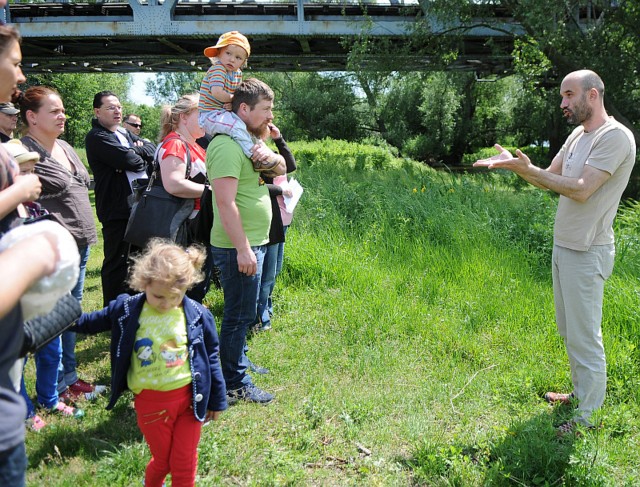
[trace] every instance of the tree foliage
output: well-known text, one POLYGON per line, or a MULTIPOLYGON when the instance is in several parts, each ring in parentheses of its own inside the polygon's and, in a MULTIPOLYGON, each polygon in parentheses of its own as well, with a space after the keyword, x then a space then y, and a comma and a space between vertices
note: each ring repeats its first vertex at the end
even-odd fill
POLYGON ((179 72, 175 73, 158 73, 155 78, 146 81, 146 93, 155 99, 156 104, 173 104, 183 95, 199 91, 201 83, 205 73, 199 72, 179 72))
POLYGON ((520 57, 516 55, 516 68, 521 75, 530 82, 537 83, 545 89, 555 89, 560 80, 568 73, 577 69, 588 68, 598 72, 603 78, 607 91, 605 102, 608 112, 634 130, 640 116, 638 105, 640 81, 635 75, 640 61, 640 40, 638 36, 638 27, 640 20, 640 7, 636 1, 576 0, 569 2, 559 2, 555 0, 499 0, 489 1, 467 0, 421 0, 426 18, 436 18, 443 22, 459 18, 464 26, 458 30, 461 35, 473 24, 473 17, 481 13, 488 23, 492 23, 497 27, 506 19, 512 18, 521 25, 528 37, 527 45, 516 45, 516 54, 524 54, 520 57))
POLYGON ((275 91, 276 123, 289 140, 313 140, 322 139, 326 137, 345 140, 358 140, 363 136, 361 102, 355 94, 349 78, 341 73, 255 73, 256 77, 266 82, 275 91))

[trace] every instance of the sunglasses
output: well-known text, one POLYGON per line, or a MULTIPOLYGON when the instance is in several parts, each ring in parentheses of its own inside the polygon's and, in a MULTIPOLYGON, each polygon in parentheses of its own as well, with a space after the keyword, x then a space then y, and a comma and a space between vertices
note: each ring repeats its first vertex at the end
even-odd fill
POLYGON ((133 123, 131 122, 126 121, 123 123, 125 123, 136 128, 141 128, 142 126, 142 124, 133 123))

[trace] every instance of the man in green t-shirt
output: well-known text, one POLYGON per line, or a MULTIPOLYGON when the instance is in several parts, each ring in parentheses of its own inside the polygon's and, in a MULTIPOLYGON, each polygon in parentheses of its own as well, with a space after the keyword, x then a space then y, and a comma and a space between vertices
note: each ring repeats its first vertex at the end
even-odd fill
MULTIPOLYGON (((207 150, 207 171, 214 194, 214 222, 211 233, 211 247, 214 263, 220 272, 220 281, 224 295, 224 310, 220 333, 220 358, 228 394, 231 400, 240 399, 252 402, 269 403, 274 396, 256 387, 247 373, 249 362, 245 353, 246 333, 255 320, 263 259, 271 220, 271 203, 267 189, 259 174, 254 171, 252 160, 246 157, 240 145, 227 135, 217 135, 210 143, 207 150)), ((264 83, 254 78, 244 81, 237 89, 232 100, 232 109, 246 125, 249 132, 258 139, 266 130, 273 119, 273 91, 264 83)), ((269 157, 270 153, 264 144, 256 144, 253 149, 253 160, 259 161, 269 157)), ((286 170, 283 163, 275 168, 276 174, 284 174, 286 170)))
POLYGON ((636 143, 631 131, 608 115, 604 107, 604 82, 594 71, 580 70, 568 74, 561 83, 560 92, 562 99, 560 106, 569 123, 578 126, 571 134, 546 170, 532 164, 527 156, 518 150, 515 157, 498 145, 499 155, 475 163, 474 165, 511 170, 533 185, 556 192, 560 195, 555 221, 552 272, 557 328, 564 341, 569 359, 573 389, 570 394, 551 392, 545 393, 545 399, 551 403, 577 404, 577 413, 572 421, 561 425, 558 432, 562 434, 573 431, 577 423, 592 428, 591 414, 603 405, 606 388, 606 363, 601 331, 602 309, 605 282, 613 270, 615 251, 612 224, 623 192, 628 182, 636 158, 636 143))

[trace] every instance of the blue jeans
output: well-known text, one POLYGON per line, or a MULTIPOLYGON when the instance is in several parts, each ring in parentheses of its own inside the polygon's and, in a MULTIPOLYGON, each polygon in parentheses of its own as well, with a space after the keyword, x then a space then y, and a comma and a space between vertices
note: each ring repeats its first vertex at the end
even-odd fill
POLYGON ((280 244, 275 244, 271 245, 267 245, 263 262, 261 280, 257 306, 257 312, 256 323, 266 324, 270 322, 270 309, 271 294, 275 285, 278 253, 280 244))
MULTIPOLYGON (((58 393, 57 384, 58 372, 62 354, 61 339, 58 337, 50 342, 35 353, 36 373, 36 384, 37 402, 47 408, 52 408, 58 404, 58 393)), ((21 394, 25 400, 27 407, 27 418, 35 416, 35 408, 26 391, 24 380, 24 375, 21 382, 21 394)))
MULTIPOLYGON (((62 392, 70 385, 76 382, 78 379, 76 368, 77 364, 75 355, 76 339, 76 332, 65 331, 62 335, 62 360, 58 375, 58 393, 62 392)), ((75 286, 70 292, 81 304, 82 300, 84 284, 86 272, 86 267, 90 252, 89 246, 82 246, 78 248, 80 256, 79 275, 78 280, 75 286)))
POLYGON ((26 451, 24 441, 14 447, 4 451, 0 452, 0 485, 15 487, 24 487, 26 483, 26 478, 27 462, 26 451))
POLYGON ((223 290, 224 300, 224 309, 219 338, 220 342, 220 357, 223 375, 228 390, 237 389, 245 385, 251 384, 251 377, 246 373, 249 363, 245 353, 245 344, 247 332, 255 321, 258 295, 261 279, 261 272, 265 250, 264 246, 251 247, 257 259, 257 273, 251 277, 238 271, 237 252, 235 248, 220 248, 211 246, 214 263, 220 272, 220 282, 223 290))
MULTIPOLYGON (((276 244, 278 248, 277 260, 276 265, 275 278, 276 280, 282 269, 283 263, 284 250, 285 242, 280 243, 276 244)), ((273 310, 272 295, 273 289, 269 295, 268 302, 268 312, 270 316, 273 315, 273 310)), ((289 225, 283 226, 284 235, 286 235, 289 225)))

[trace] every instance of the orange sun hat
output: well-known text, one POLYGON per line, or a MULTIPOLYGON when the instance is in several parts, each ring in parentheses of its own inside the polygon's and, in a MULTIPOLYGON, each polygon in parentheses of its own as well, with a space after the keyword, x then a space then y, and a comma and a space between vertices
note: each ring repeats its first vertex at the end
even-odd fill
POLYGON ((204 55, 209 58, 217 57, 221 48, 230 45, 236 45, 244 49, 247 53, 247 57, 249 57, 251 51, 249 42, 246 37, 237 31, 230 31, 222 34, 214 46, 208 47, 204 50, 204 55))

